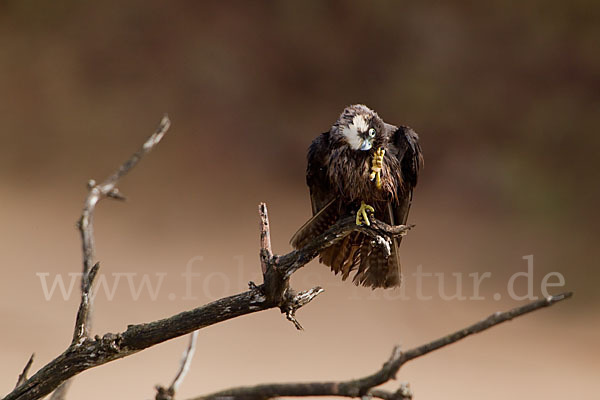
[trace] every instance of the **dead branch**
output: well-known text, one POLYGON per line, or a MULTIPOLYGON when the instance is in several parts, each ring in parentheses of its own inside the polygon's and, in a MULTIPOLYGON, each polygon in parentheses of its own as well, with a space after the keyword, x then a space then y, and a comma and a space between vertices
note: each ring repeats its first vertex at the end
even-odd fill
POLYGON ((555 296, 551 296, 504 312, 492 314, 487 318, 467 327, 428 343, 409 350, 405 352, 400 351, 399 347, 394 348, 390 359, 376 372, 368 376, 352 380, 340 381, 297 383, 267 384, 229 389, 198 397, 190 400, 210 400, 226 398, 230 400, 241 399, 247 400, 256 399, 267 399, 284 396, 289 397, 320 396, 359 397, 365 396, 386 399, 408 399, 413 397, 407 386, 402 386, 397 392, 393 393, 372 388, 396 378, 396 374, 402 365, 409 361, 456 342, 464 338, 488 329, 501 323, 554 304, 571 297, 573 293, 569 292, 555 296))
POLYGON ((82 298, 77 316, 75 329, 73 337, 73 344, 85 337, 89 337, 91 329, 91 319, 93 304, 93 298, 90 294, 99 265, 94 263, 95 244, 94 240, 93 219, 96 206, 101 200, 108 197, 121 200, 126 199, 116 186, 120 179, 136 166, 143 156, 149 152, 159 143, 170 127, 170 119, 165 115, 162 119, 157 129, 144 143, 140 149, 121 165, 116 171, 100 184, 91 179, 88 183, 88 194, 85 200, 82 214, 77 224, 81 235, 83 259, 83 272, 81 284, 82 298))
MULTIPOLYGON (((359 230, 375 238, 385 236, 385 240, 405 233, 411 226, 391 226, 374 219, 370 227, 357 226, 352 218, 347 218, 338 222, 323 234, 311 240, 305 247, 282 256, 272 256, 267 252, 260 252, 265 255, 266 271, 263 284, 257 286, 251 283, 249 291, 220 299, 203 306, 160 320, 143 324, 129 325, 125 331, 118 333, 109 333, 91 338, 84 335, 71 345, 60 355, 43 367, 35 374, 7 395, 3 400, 31 400, 38 399, 48 394, 72 377, 88 369, 131 355, 147 348, 217 323, 248 314, 273 308, 279 308, 296 327, 302 329, 295 317, 295 312, 322 292, 320 286, 297 294, 289 285, 289 278, 293 273, 316 257, 319 252, 355 230, 359 230)), ((268 218, 265 211, 265 218, 261 220, 261 230, 264 223, 268 227, 268 218)), ((266 205, 261 204, 260 208, 266 210, 266 205)))
MULTIPOLYGON (((110 176, 99 185, 93 180, 88 181, 88 194, 85 199, 82 214, 77 223, 82 242, 83 270, 81 281, 81 299, 77 314, 71 345, 79 343, 85 338, 89 338, 91 329, 93 302, 92 290, 94 281, 99 269, 99 263, 94 263, 95 247, 94 249, 93 219, 96 205, 104 198, 125 199, 116 186, 120 179, 128 173, 139 161, 142 157, 153 149, 160 141, 170 127, 170 119, 165 115, 160 123, 158 128, 146 141, 141 148, 126 161, 110 176)), ((70 381, 65 381, 52 393, 51 400, 63 400, 70 386, 70 381)), ((23 373, 19 378, 17 387, 25 382, 26 373, 31 365, 31 358, 23 373)))
MULTIPOLYGON (((139 161, 142 157, 153 149, 160 141, 170 127, 170 119, 165 115, 161 121, 158 128, 146 141, 141 148, 126 161, 110 176, 99 185, 93 180, 88 181, 88 194, 85 199, 82 214, 77 223, 82 242, 83 270, 81 281, 81 299, 78 311, 72 341, 72 345, 85 338, 89 338, 91 330, 93 306, 93 298, 92 294, 93 284, 99 268, 99 263, 94 264, 95 246, 93 223, 95 209, 98 203, 105 198, 111 198, 119 200, 126 200, 116 186, 120 179, 128 173, 139 161)), ((51 400, 64 400, 71 384, 70 380, 63 383, 52 393, 51 400)))

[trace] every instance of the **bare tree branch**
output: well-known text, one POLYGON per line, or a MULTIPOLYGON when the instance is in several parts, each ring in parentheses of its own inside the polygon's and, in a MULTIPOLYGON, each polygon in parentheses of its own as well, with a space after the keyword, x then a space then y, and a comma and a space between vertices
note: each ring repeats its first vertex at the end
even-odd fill
POLYGON ((126 331, 117 334, 109 333, 94 338, 84 337, 71 345, 66 351, 47 364, 20 386, 7 395, 3 400, 31 400, 40 398, 50 393, 66 380, 88 369, 128 356, 144 349, 217 323, 248 314, 273 308, 278 308, 284 313, 293 317, 298 308, 306 304, 322 291, 321 287, 297 294, 289 287, 289 278, 291 274, 312 260, 319 252, 355 230, 359 230, 373 237, 385 237, 387 241, 391 237, 404 234, 411 226, 392 226, 374 219, 370 227, 357 226, 353 218, 344 218, 321 235, 311 240, 304 248, 293 251, 283 256, 273 256, 268 262, 264 284, 257 286, 252 283, 249 291, 220 299, 206 305, 160 320, 145 324, 129 325, 126 331))
POLYGON ((351 380, 343 381, 268 384, 228 389, 211 394, 194 398, 190 400, 237 399, 242 399, 246 400, 257 399, 261 400, 284 396, 289 397, 320 396, 356 397, 366 396, 387 399, 407 399, 413 397, 406 386, 395 393, 372 389, 375 387, 394 379, 401 366, 407 362, 445 346, 456 342, 466 337, 486 330, 501 323, 554 304, 571 297, 573 293, 570 292, 538 300, 502 313, 498 312, 470 326, 418 347, 402 352, 399 347, 394 348, 391 357, 377 372, 365 377, 351 380))
POLYGON ((116 171, 100 184, 91 179, 88 183, 89 191, 84 203, 82 214, 77 224, 81 235, 83 259, 83 272, 81 284, 82 297, 73 338, 74 343, 90 335, 92 318, 93 298, 90 294, 98 267, 94 262, 95 249, 93 223, 93 219, 96 205, 104 198, 108 197, 123 200, 124 198, 116 186, 119 180, 129 172, 140 160, 143 156, 149 152, 157 145, 170 127, 170 119, 165 115, 162 119, 157 129, 145 142, 140 149, 121 165, 116 171))
MULTIPOLYGON (((142 157, 158 144, 171 125, 168 117, 164 116, 159 125, 158 129, 150 136, 139 150, 126 161, 110 176, 98 185, 93 179, 88 182, 88 194, 85 199, 82 214, 77 223, 80 233, 82 242, 83 264, 83 272, 81 282, 81 297, 80 304, 77 314, 71 346, 74 346, 90 336, 92 319, 93 299, 92 292, 93 284, 99 268, 99 263, 93 264, 95 251, 94 244, 93 221, 95 208, 99 201, 107 197, 122 200, 126 199, 116 186, 120 178, 127 174, 139 161, 142 157)), ((70 381, 64 381, 52 394, 51 400, 63 400, 70 386, 70 381)), ((20 377, 18 386, 26 381, 20 377)))
POLYGON ((188 372, 192 361, 196 346, 199 331, 195 331, 190 335, 190 339, 187 347, 183 354, 179 369, 171 385, 167 388, 160 386, 156 386, 157 393, 154 400, 172 400, 188 372))
MULTIPOLYGON (((93 223, 93 219, 96 206, 101 200, 108 197, 120 200, 126 199, 116 186, 121 177, 125 176, 139 161, 144 155, 151 151, 154 146, 158 144, 171 125, 169 118, 165 115, 162 119, 157 129, 146 141, 141 148, 126 161, 110 176, 99 185, 93 180, 88 181, 88 194, 85 199, 82 214, 77 224, 81 235, 83 259, 83 272, 81 280, 81 299, 72 340, 72 345, 90 336, 92 323, 93 301, 92 291, 95 278, 99 268, 99 263, 94 264, 95 246, 93 223)), ((72 382, 66 381, 58 387, 51 396, 51 400, 64 400, 72 382)))

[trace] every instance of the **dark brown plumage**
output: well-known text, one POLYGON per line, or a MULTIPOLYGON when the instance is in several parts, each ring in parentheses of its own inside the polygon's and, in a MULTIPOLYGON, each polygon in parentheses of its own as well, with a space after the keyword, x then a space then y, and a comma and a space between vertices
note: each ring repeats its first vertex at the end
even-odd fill
MULTIPOLYGON (((412 195, 423 160, 417 134, 410 127, 398 127, 385 123, 374 111, 363 105, 354 105, 346 108, 329 131, 318 136, 312 143, 308 152, 307 181, 310 191, 313 216, 290 240, 294 248, 301 248, 312 238, 322 233, 339 219, 356 213, 363 201, 374 208, 374 217, 392 225, 405 224, 411 204, 412 195), (385 149, 381 172, 381 188, 370 178, 373 155, 377 149, 385 149)), ((358 285, 389 288, 400 285, 400 265, 398 257, 399 237, 391 247, 391 255, 387 257, 382 249, 361 233, 353 232, 320 254, 320 262, 331 267, 336 274, 341 273, 343 281, 355 270, 353 281, 358 285)))

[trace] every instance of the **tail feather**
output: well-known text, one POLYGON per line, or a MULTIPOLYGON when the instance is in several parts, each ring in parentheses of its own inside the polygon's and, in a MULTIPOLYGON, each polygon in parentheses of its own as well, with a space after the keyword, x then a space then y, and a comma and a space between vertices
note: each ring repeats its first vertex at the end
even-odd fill
MULTIPOLYGON (((334 250, 334 258, 332 258, 330 265, 332 270, 337 273, 343 270, 343 265, 347 258, 348 259, 352 250, 351 237, 353 235, 349 235, 344 238, 334 250)), ((334 249, 334 246, 330 247, 334 249)))
POLYGON ((358 265, 358 269, 356 273, 353 278, 353 282, 357 285, 361 283, 366 279, 365 276, 369 268, 368 262, 369 260, 369 255, 371 251, 370 245, 368 240, 363 236, 361 245, 360 250, 360 261, 358 265))
MULTIPOLYGON (((351 272, 356 271, 352 280, 355 284, 375 288, 388 288, 400 286, 400 265, 398 255, 399 240, 394 239, 390 247, 391 255, 387 256, 382 248, 373 242, 370 238, 359 232, 352 232, 320 253, 319 258, 320 262, 330 267, 335 274, 341 274, 342 280, 346 280, 350 276, 351 272)), ((334 199, 316 214, 299 229, 289 242, 296 248, 302 248, 313 238, 322 234, 340 218, 339 206, 334 199)))
POLYGON ((360 261, 361 234, 355 232, 350 235, 350 252, 347 257, 339 260, 339 266, 331 266, 332 270, 339 268, 342 270, 342 280, 346 280, 350 273, 350 272, 354 270, 360 261))
POLYGON ((395 243, 390 246, 391 253, 388 257, 382 248, 378 246, 372 248, 367 261, 369 267, 364 276, 364 280, 359 282, 365 286, 369 286, 374 288, 378 287, 382 287, 386 288, 398 286, 400 284, 399 275, 399 266, 396 246, 395 243))
POLYGON ((386 256, 384 249, 377 245, 368 237, 361 233, 354 232, 321 253, 320 262, 330 267, 335 274, 341 273, 344 282, 350 275, 355 270, 352 280, 354 284, 375 288, 392 288, 400 285, 400 265, 398 255, 398 243, 395 239, 390 247, 390 255, 386 256))

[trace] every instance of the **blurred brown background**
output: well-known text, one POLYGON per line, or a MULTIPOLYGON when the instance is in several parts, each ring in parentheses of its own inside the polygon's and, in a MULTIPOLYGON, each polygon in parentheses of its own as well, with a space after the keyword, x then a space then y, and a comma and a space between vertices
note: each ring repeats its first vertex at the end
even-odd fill
MULTIPOLYGON (((304 182, 305 152, 311 140, 331 125, 345 105, 360 102, 376 109, 387 122, 410 125, 420 134, 426 162, 409 221, 418 225, 401 244, 407 292, 371 292, 340 281, 314 261, 296 275, 293 284, 299 290, 319 283, 327 291, 297 315, 307 330, 299 333, 276 311, 263 312, 201 330, 196 358, 178 397, 183 398, 234 385, 274 381, 344 379, 372 372, 388 357, 394 343, 409 348, 462 327, 493 312, 523 303, 507 298, 509 276, 527 269, 523 256, 534 254, 534 295, 540 296, 540 283, 547 272, 561 272, 566 284, 550 291, 575 290, 573 300, 504 325, 408 364, 397 377, 410 383, 418 399, 481 399, 530 399, 588 398, 600 390, 599 371, 598 219, 600 122, 600 5, 587 0, 466 3, 368 1, 240 2, 98 2, 5 0, 0 3, 0 263, 4 269, 0 286, 0 392, 9 392, 31 352, 36 352, 35 370, 61 352, 69 343, 78 301, 77 285, 66 301, 57 293, 46 301, 38 273, 61 274, 68 285, 70 272, 80 271, 80 243, 75 227, 89 178, 103 179, 139 146, 167 111, 174 123, 166 139, 120 185, 129 202, 102 202, 96 220, 98 258, 108 282, 113 282, 116 273, 135 273, 156 283, 158 273, 166 273, 155 300, 144 290, 136 301, 124 277, 110 300, 101 290, 96 301, 95 332, 122 331, 128 324, 158 319, 244 289, 248 279, 258 279, 257 203, 268 202, 275 251, 289 252, 288 239, 309 216, 309 198, 304 182), (417 300, 413 274, 420 265, 425 272, 446 273, 445 291, 456 292, 451 273, 463 273, 465 296, 473 295, 468 273, 493 273, 481 286, 482 300, 442 300, 436 279, 427 279, 424 290, 432 300, 417 300), (200 277, 193 279, 193 299, 188 299, 182 274, 190 261, 200 277)), ((154 384, 167 384, 174 374, 187 339, 182 338, 79 375, 69 398, 152 398, 154 384)), ((518 281, 517 293, 527 292, 525 281, 518 281)))

